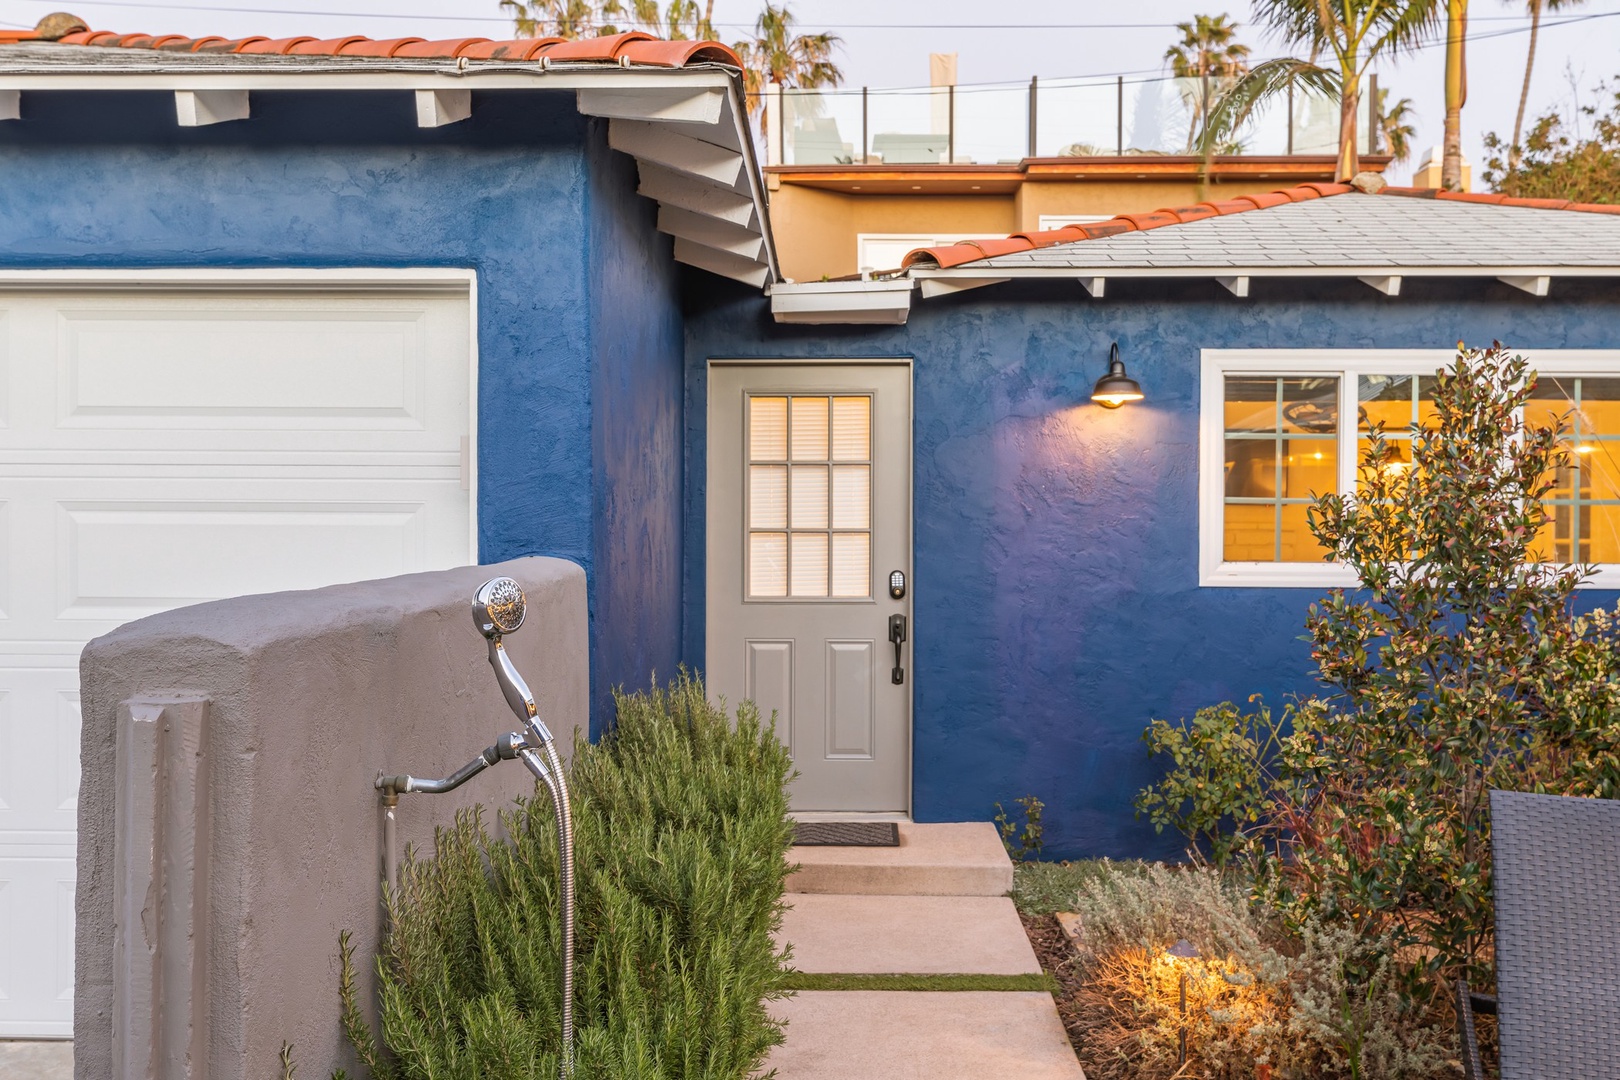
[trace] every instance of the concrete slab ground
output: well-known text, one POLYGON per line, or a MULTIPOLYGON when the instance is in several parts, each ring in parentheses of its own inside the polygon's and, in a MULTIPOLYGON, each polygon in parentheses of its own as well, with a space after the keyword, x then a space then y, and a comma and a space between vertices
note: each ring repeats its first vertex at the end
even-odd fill
POLYGON ((824 894, 1002 896, 1012 888, 1013 869, 994 825, 988 822, 899 824, 900 847, 879 848, 843 847, 793 847, 788 858, 801 866, 787 881, 788 892, 824 894))
POLYGON ((782 1080, 1085 1080, 1049 994, 1012 992, 853 992, 803 992, 771 1006, 774 1014, 788 1022, 786 1043, 773 1051, 765 1067, 777 1069, 782 1080))
POLYGON ((7 1080, 73 1080, 73 1044, 69 1041, 0 1040, 0 1076, 7 1080))
POLYGON ((981 896, 906 896, 827 894, 791 894, 778 940, 793 944, 793 967, 806 973, 993 974, 1037 974, 1042 970, 1009 898, 981 896))

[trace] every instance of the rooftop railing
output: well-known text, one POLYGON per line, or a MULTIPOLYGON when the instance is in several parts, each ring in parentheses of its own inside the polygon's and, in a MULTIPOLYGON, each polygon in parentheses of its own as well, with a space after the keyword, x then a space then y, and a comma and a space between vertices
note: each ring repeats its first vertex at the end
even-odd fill
MULTIPOLYGON (((1190 78, 1119 79, 1105 81, 1072 79, 964 86, 803 90, 768 84, 764 92, 767 165, 1007 164, 1030 158, 1197 154, 1202 104, 1220 94, 1219 81, 1190 78)), ((1296 87, 1261 106, 1214 149, 1220 155, 1290 156, 1337 154, 1339 99, 1296 87)), ((1377 94, 1376 75, 1359 102, 1357 127, 1359 151, 1372 154, 1379 149, 1369 106, 1377 94)))

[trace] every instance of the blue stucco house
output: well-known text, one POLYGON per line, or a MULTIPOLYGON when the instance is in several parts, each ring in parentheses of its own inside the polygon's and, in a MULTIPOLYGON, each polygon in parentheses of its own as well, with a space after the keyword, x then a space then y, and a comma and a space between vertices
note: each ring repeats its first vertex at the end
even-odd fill
MULTIPOLYGON (((47 35, 0 38, 0 520, 6 524, 0 688, 11 708, 5 755, 46 763, 0 794, 0 878, 45 911, 73 874, 77 653, 86 639, 153 610, 213 597, 543 553, 577 561, 589 577, 593 724, 611 722, 611 687, 641 688, 683 664, 706 673, 712 691, 774 711, 802 773, 794 799, 805 812, 965 821, 1024 794, 1044 799, 1052 856, 1173 854, 1134 814, 1130 800, 1153 775, 1139 738, 1147 720, 1261 692, 1274 702, 1312 687, 1302 618, 1315 595, 1348 579, 1316 551, 1302 523, 1309 494, 1351 484, 1359 427, 1422 418, 1432 375, 1458 342, 1500 340, 1535 357, 1548 412, 1575 409, 1569 439, 1597 450, 1559 492, 1551 555, 1601 564, 1596 602, 1620 581, 1620 482, 1606 454, 1620 439, 1620 221, 1606 208, 1378 189, 1382 181, 1320 185, 913 253, 908 266, 866 281, 782 281, 735 56, 720 46, 625 35, 588 41, 201 39, 91 33, 70 22, 47 35), (1145 399, 1111 410, 1091 400, 1113 347, 1145 399)), ((65 1034, 43 951, 40 985, 0 1006, 0 1033, 65 1034)))

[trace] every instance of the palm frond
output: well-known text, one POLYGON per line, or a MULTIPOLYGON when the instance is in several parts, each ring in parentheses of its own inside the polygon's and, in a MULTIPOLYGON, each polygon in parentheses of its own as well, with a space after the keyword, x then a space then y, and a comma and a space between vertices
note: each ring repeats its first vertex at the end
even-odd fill
POLYGON ((1212 153, 1221 143, 1230 141, 1231 137, 1262 105, 1275 96, 1286 93, 1291 84, 1327 96, 1339 96, 1341 83, 1339 74, 1329 69, 1294 58, 1279 58, 1258 64, 1230 85, 1213 104, 1198 140, 1198 153, 1212 153))

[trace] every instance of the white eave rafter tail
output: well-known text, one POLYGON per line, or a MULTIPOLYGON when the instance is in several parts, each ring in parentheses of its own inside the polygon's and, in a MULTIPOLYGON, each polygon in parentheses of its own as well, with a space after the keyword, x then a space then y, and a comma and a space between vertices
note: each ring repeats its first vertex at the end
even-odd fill
POLYGON ((1213 279, 1233 291, 1254 280, 1268 278, 1334 278, 1360 281, 1391 296, 1398 295, 1403 278, 1454 278, 1495 279, 1536 296, 1546 296, 1552 280, 1559 277, 1620 278, 1620 252, 1614 264, 1553 267, 1530 265, 1520 267, 1479 265, 1396 267, 1334 266, 1179 267, 1098 267, 967 265, 947 269, 913 266, 907 274, 918 282, 947 282, 955 280, 1076 280, 1091 296, 1101 296, 1104 280, 1130 278, 1201 280, 1213 279))
POLYGON ((401 91, 414 93, 418 125, 432 128, 460 122, 472 115, 472 91, 549 89, 575 92, 579 112, 608 119, 610 145, 637 158, 644 195, 689 216, 660 214, 660 230, 677 237, 676 260, 762 287, 781 279, 739 73, 719 64, 698 64, 675 69, 560 63, 431 59, 412 60, 274 57, 274 65, 251 57, 238 64, 220 56, 203 63, 149 54, 129 58, 97 56, 94 64, 30 64, 22 57, 0 69, 0 121, 20 118, 23 99, 32 91, 170 91, 176 94, 177 123, 187 127, 250 119, 249 94, 279 91, 401 91))

